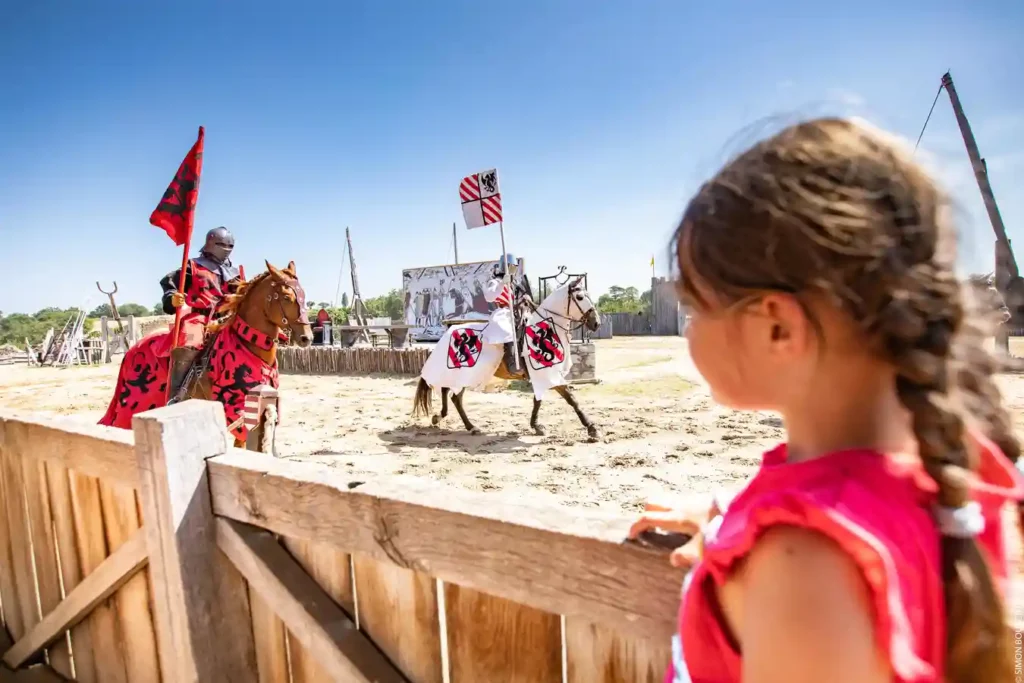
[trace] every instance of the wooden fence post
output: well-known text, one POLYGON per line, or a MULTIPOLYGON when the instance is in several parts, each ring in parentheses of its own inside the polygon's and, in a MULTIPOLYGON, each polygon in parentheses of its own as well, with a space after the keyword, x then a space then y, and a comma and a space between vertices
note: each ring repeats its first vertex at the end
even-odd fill
POLYGON ((228 452, 229 444, 223 407, 220 403, 192 400, 134 416, 133 425, 140 479, 139 487, 148 552, 157 638, 164 683, 256 683, 257 671, 246 582, 218 547, 205 459, 228 452))

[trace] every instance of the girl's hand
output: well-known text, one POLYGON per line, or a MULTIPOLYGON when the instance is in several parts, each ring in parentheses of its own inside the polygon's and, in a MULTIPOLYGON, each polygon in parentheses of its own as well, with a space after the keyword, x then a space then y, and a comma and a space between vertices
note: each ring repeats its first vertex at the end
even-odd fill
POLYGON ((170 299, 172 306, 177 309, 183 307, 185 304, 185 298, 183 294, 177 291, 176 291, 171 294, 170 299))
POLYGON ((672 551, 669 562, 676 568, 690 568, 699 561, 703 546, 701 527, 709 518, 709 505, 705 500, 701 504, 672 508, 664 504, 653 502, 646 503, 644 513, 629 529, 629 538, 636 539, 645 531, 652 530, 683 534, 691 536, 688 542, 672 551))

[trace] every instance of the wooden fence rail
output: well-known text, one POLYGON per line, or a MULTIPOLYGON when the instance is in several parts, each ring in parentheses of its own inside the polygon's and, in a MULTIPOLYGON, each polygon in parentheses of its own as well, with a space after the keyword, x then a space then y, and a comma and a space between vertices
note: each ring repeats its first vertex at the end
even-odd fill
POLYGON ((418 376, 433 347, 418 347, 397 349, 383 348, 349 348, 320 346, 301 349, 294 347, 284 347, 278 350, 278 363, 280 372, 286 374, 340 375, 356 375, 387 374, 409 376, 418 376))
POLYGON ((134 433, 23 414, 0 412, 0 616, 14 643, 0 653, 8 667, 47 663, 46 672, 70 680, 132 683, 218 681, 297 683, 313 681, 390 681, 470 683, 480 681, 661 681, 667 663, 681 577, 660 551, 623 543, 629 520, 603 514, 514 505, 483 494, 453 490, 406 477, 357 482, 330 468, 229 448, 220 404, 191 401, 135 417, 134 433))

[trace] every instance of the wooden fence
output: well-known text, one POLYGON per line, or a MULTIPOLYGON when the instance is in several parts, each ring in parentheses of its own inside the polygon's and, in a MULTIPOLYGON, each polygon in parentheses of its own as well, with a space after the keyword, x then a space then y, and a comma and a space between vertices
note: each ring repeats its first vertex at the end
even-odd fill
POLYGON ((312 346, 304 349, 293 347, 283 347, 278 350, 278 366, 281 374, 347 375, 389 374, 415 376, 419 374, 431 350, 431 347, 417 347, 400 349, 380 348, 362 348, 316 347, 312 346))
POLYGON ((363 681, 428 683, 531 682, 638 681, 660 683, 667 665, 682 574, 670 567, 664 552, 623 542, 630 520, 576 509, 526 507, 489 496, 405 478, 354 481, 335 469, 229 448, 221 405, 195 400, 136 416, 132 432, 22 414, 0 412, 0 612, 14 643, 2 653, 11 669, 45 661, 36 670, 80 681, 142 683, 363 681))
POLYGON ((674 283, 665 278, 653 277, 651 283, 651 303, 649 309, 640 313, 614 313, 602 315, 611 321, 611 331, 614 336, 632 336, 643 335, 674 336, 683 334, 685 316, 678 301, 674 283))

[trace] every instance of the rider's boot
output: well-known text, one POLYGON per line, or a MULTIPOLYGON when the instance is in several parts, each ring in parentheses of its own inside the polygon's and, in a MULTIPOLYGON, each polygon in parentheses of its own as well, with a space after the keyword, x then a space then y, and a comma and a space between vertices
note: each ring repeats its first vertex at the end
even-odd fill
MULTIPOLYGON (((515 344, 512 342, 508 342, 503 345, 504 349, 504 362, 506 367, 510 373, 516 373, 517 371, 515 344)), ((523 371, 521 361, 518 367, 518 371, 523 371)))
POLYGON ((170 389, 169 395, 173 401, 181 389, 188 372, 201 349, 196 349, 188 347, 177 347, 171 350, 169 375, 170 389))

